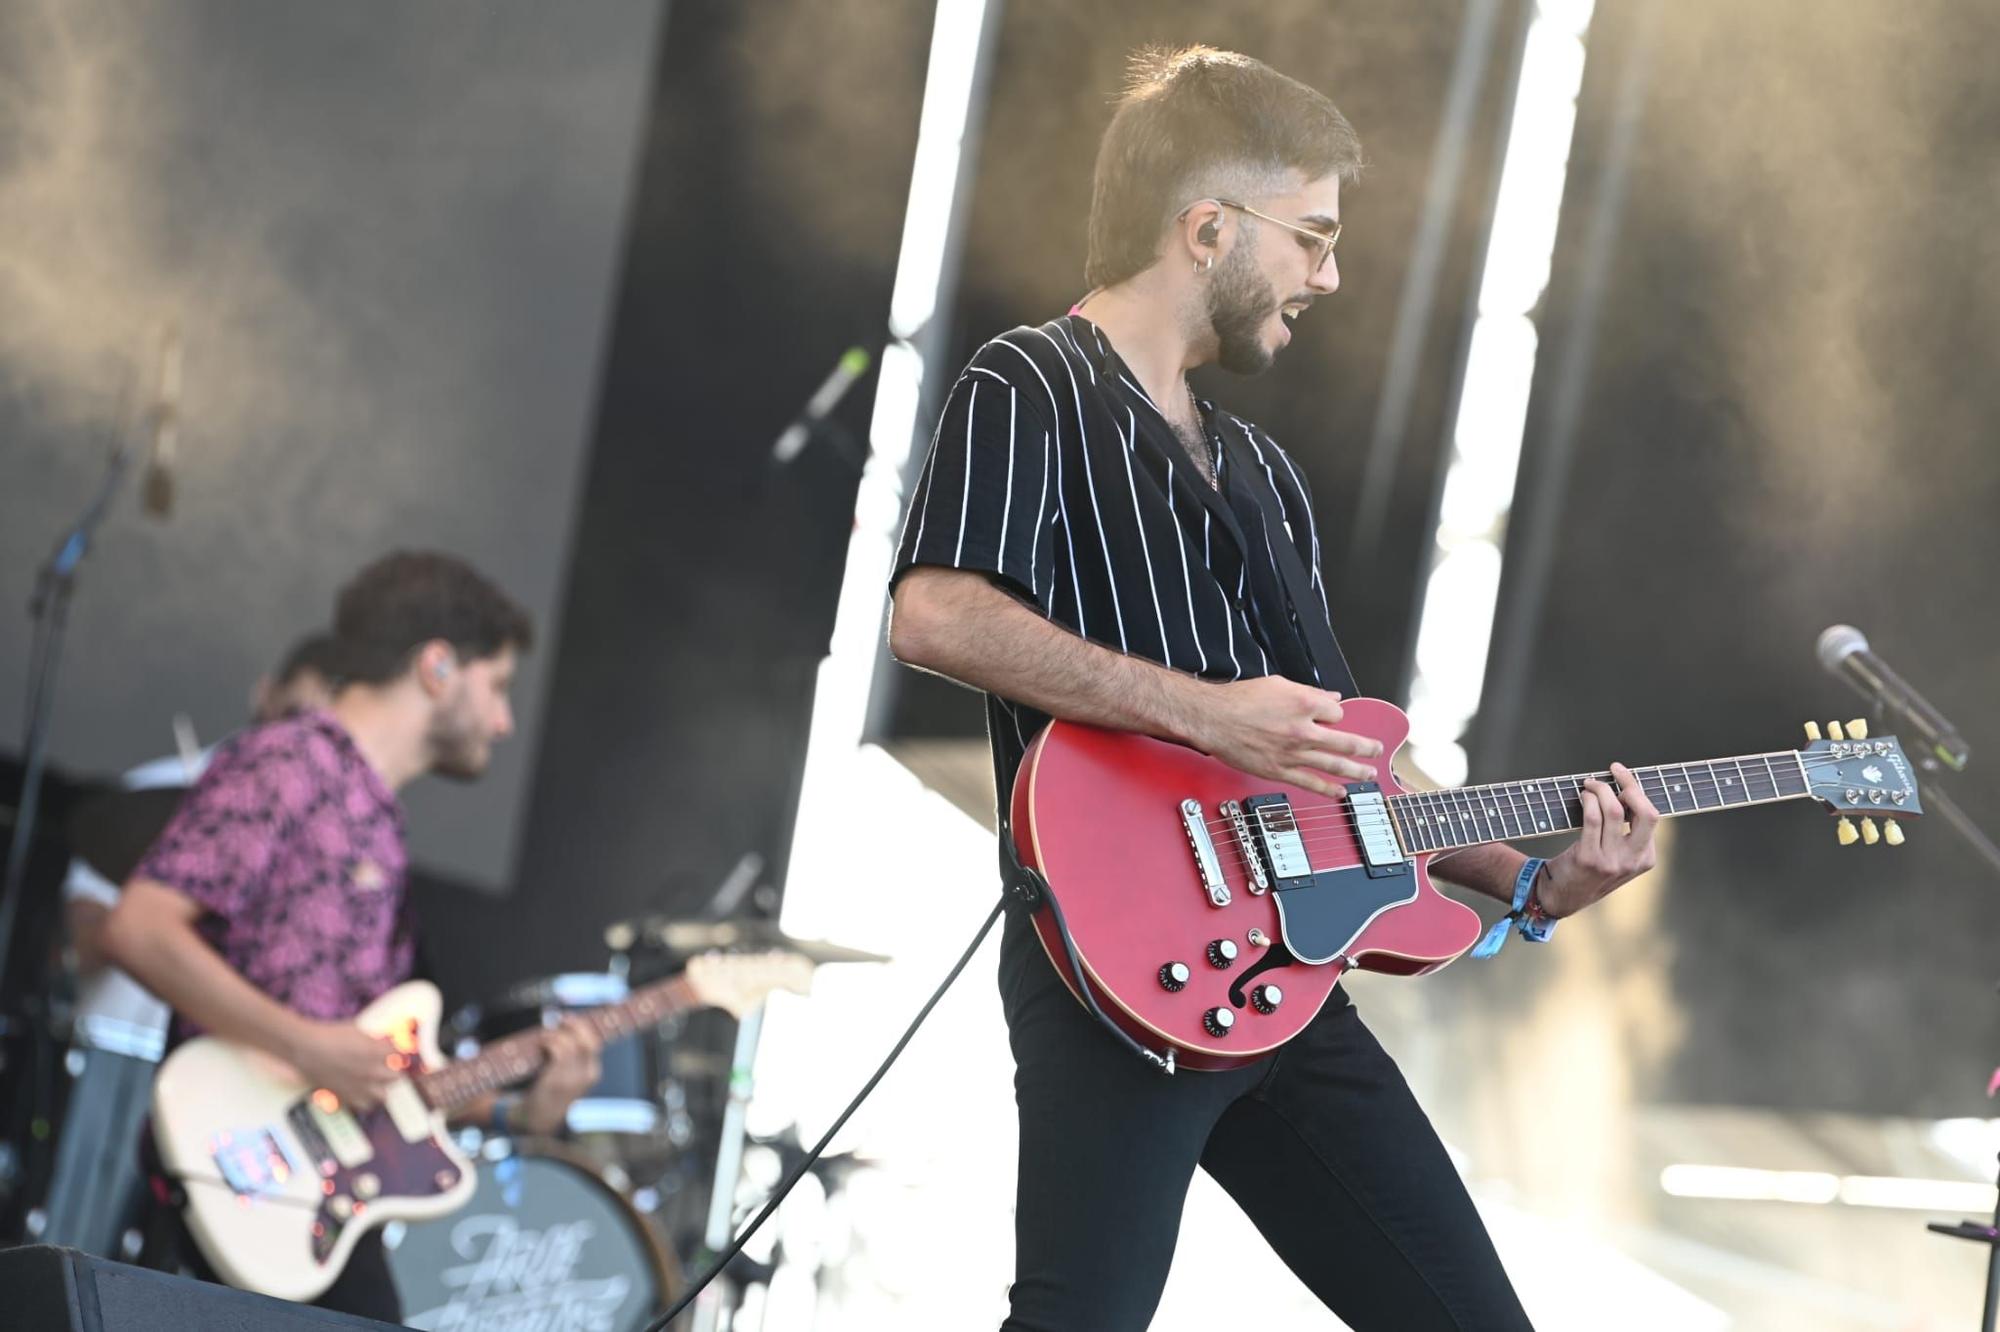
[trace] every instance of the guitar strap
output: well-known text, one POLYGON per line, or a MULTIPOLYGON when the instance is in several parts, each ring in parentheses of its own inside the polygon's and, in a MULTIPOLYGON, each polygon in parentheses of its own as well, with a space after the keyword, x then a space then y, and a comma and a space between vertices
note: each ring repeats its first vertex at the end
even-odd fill
POLYGON ((1229 437, 1230 432, 1217 430, 1229 459, 1225 495, 1242 518, 1245 532, 1260 528, 1275 564, 1276 579, 1252 561, 1249 582, 1258 627, 1283 674, 1298 681, 1341 693, 1343 698, 1357 697, 1358 686, 1309 577, 1276 493, 1257 459, 1229 437))

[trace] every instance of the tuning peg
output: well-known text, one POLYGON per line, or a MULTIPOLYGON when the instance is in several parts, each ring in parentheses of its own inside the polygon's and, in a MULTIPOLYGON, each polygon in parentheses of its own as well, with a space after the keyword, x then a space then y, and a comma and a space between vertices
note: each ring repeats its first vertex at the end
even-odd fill
POLYGON ((1883 833, 1884 839, 1890 846, 1902 846, 1906 840, 1899 821, 1886 821, 1883 833))
POLYGON ((1880 833, 1874 818, 1863 818, 1860 823, 1862 841, 1869 845, 1875 845, 1880 839, 1880 833))
POLYGON ((1822 738, 1819 726, 1816 721, 1806 721, 1803 726, 1807 737, 1810 742, 1817 742, 1822 738))
POLYGON ((1868 721, 1864 718, 1857 718, 1846 722, 1846 731, 1849 738, 1855 740, 1864 740, 1868 738, 1869 728, 1868 721))
POLYGON ((1846 737, 1843 731, 1841 723, 1837 721, 1830 721, 1827 726, 1827 737, 1836 741, 1843 741, 1846 737))
POLYGON ((1837 838, 1840 845, 1845 846, 1851 846, 1861 838, 1851 818, 1843 817, 1837 822, 1837 838))

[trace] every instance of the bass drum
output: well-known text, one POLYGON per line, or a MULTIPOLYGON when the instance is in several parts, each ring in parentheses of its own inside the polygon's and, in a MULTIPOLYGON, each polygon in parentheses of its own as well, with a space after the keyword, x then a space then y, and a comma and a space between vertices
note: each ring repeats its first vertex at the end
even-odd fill
POLYGON ((435 1332, 513 1332, 517 1329, 558 1329, 595 1332, 638 1332, 682 1289, 678 1265, 636 1210, 581 1157, 553 1143, 522 1141, 511 1156, 477 1162, 477 1189, 466 1207, 438 1220, 385 1227, 384 1243, 405 1311, 405 1325, 435 1332))

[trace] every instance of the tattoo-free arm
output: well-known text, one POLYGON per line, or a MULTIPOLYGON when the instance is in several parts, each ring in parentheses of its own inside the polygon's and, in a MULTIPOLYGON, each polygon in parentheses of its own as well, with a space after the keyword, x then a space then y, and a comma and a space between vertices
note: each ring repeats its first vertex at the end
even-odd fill
POLYGON ((1206 681, 1090 642, 1051 621, 974 572, 922 565, 907 572, 896 589, 890 633, 891 651, 901 660, 1061 718, 1183 742, 1238 769, 1338 798, 1343 791, 1334 778, 1372 779, 1374 768, 1355 760, 1380 754, 1378 742, 1336 728, 1342 714, 1337 695, 1275 676, 1226 683, 1206 681))
POLYGON ((202 908, 168 885, 140 876, 130 881, 103 927, 105 954, 178 1012, 213 1034, 260 1049, 286 1061, 296 1061, 312 1024, 250 984, 204 941, 194 928, 202 908))

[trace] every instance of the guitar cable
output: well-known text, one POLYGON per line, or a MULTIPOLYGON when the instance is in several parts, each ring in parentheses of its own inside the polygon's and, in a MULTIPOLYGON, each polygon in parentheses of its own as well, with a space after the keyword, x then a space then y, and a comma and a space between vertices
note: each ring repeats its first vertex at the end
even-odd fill
POLYGON ((1046 904, 1050 909, 1063 945, 1075 982, 1074 989, 1097 1022, 1138 1056, 1169 1076, 1176 1072, 1174 1048, 1168 1045, 1164 1056, 1145 1046, 1115 1022, 1101 1009, 1088 981, 1059 903, 1039 874, 1016 861, 1026 885, 1017 890, 1019 896, 1035 904, 1046 904))
POLYGON ((1144 1046, 1103 1012, 1090 986, 1058 900, 1041 875, 1020 860, 1004 815, 998 827, 1002 874, 1008 886, 962 954, 871 1077, 803 1159, 785 1177, 751 1223, 668 1310, 645 1328, 643 1332, 663 1332, 739 1254, 744 1246, 821 1156, 833 1138, 879 1083, 977 951, 1011 900, 1028 907, 1049 907, 1083 1003, 1098 1023, 1124 1046, 1168 1076, 1176 1072, 1173 1047, 1168 1046, 1164 1055, 1144 1046))
POLYGON ((673 1305, 646 1327, 643 1332, 663 1332, 738 1255, 751 1237, 764 1224, 828 1147, 831 1141, 880 1082, 983 943, 1006 906, 1005 897, 994 906, 967 947, 871 1077, 801 1161, 784 1177, 758 1214, 673 1305))

